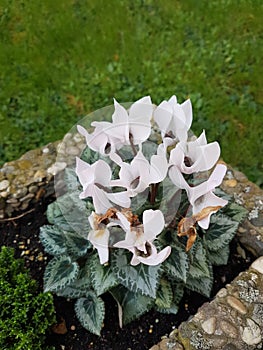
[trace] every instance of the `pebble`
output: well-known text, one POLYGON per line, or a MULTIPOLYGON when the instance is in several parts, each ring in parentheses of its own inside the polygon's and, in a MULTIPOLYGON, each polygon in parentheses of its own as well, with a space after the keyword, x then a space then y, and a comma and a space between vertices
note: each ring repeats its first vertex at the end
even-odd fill
POLYGON ((214 317, 212 317, 202 323, 201 325, 204 331, 208 334, 213 334, 215 332, 216 324, 216 318, 214 317))
POLYGON ((262 339, 261 332, 261 331, 259 327, 252 319, 248 318, 247 321, 247 325, 244 329, 241 335, 242 340, 247 344, 253 346, 251 345, 256 345, 260 343, 262 339))
POLYGON ((9 194, 9 192, 7 191, 2 191, 4 192, 0 192, 0 197, 5 198, 7 198, 9 194))
POLYGON ((50 151, 48 147, 46 147, 42 149, 42 152, 45 154, 49 153, 50 151))
POLYGON ((57 162, 52 165, 52 166, 47 169, 47 173, 50 174, 54 175, 54 176, 58 174, 58 173, 66 168, 67 164, 66 162, 57 162))
POLYGON ((232 188, 237 186, 237 180, 233 178, 234 179, 229 179, 224 181, 225 185, 232 188))
POLYGON ((14 195, 15 196, 13 197, 18 199, 24 197, 27 193, 27 188, 25 187, 23 188, 18 189, 14 195))
POLYGON ((10 183, 8 180, 2 180, 0 183, 0 191, 4 191, 5 190, 9 187, 10 183))
POLYGON ((29 187, 28 192, 31 193, 36 193, 38 190, 38 186, 34 185, 33 185, 29 187))
POLYGON ((263 274, 263 256, 260 257, 252 263, 251 267, 255 270, 262 274, 263 274))
POLYGON ((34 175, 34 179, 37 181, 42 181, 42 178, 43 180, 46 176, 46 172, 43 170, 38 170, 34 175))
POLYGON ((67 154, 75 156, 80 155, 80 151, 78 147, 72 146, 71 146, 67 148, 66 151, 67 154))
POLYGON ((246 307, 240 300, 235 297, 231 296, 228 296, 227 298, 227 302, 232 308, 236 309, 239 313, 243 314, 243 315, 247 313, 247 311, 246 307))
POLYGON ((28 193, 27 195, 22 198, 19 199, 20 202, 23 202, 31 199, 35 197, 36 196, 32 193, 28 193))
POLYGON ((225 334, 229 337, 234 338, 236 338, 238 334, 238 332, 235 326, 230 323, 230 322, 223 320, 220 323, 220 327, 225 334))

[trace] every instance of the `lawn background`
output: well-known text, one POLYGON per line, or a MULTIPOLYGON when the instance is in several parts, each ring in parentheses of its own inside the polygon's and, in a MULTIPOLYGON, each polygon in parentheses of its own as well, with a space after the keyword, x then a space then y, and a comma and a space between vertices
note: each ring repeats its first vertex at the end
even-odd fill
POLYGON ((98 108, 111 104, 114 96, 119 102, 130 102, 149 94, 156 105, 175 93, 180 103, 190 96, 193 106, 194 114, 193 131, 198 135, 205 129, 209 141, 219 140, 224 160, 241 170, 253 181, 262 186, 263 182, 262 170, 263 138, 262 134, 263 116, 262 62, 263 42, 262 20, 263 16, 263 0, 206 0, 167 0, 163 1, 145 0, 104 0, 41 0, 0 0, 0 165, 6 161, 16 159, 27 150, 61 138, 82 117, 98 108))

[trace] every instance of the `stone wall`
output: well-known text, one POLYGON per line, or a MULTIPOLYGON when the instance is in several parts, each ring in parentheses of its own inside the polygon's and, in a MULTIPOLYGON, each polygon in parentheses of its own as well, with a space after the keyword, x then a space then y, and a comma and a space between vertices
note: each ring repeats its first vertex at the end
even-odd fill
POLYGON ((66 134, 63 140, 52 143, 38 149, 29 151, 17 160, 6 163, 0 170, 0 219, 15 216, 17 212, 24 211, 42 199, 51 196, 54 192, 54 176, 59 174, 67 165, 72 164, 75 160, 75 156, 80 154, 84 146, 83 138, 79 135, 66 134))

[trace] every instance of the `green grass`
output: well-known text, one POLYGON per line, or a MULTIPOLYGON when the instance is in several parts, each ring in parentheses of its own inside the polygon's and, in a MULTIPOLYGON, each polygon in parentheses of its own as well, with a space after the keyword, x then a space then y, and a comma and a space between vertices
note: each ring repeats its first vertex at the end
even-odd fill
POLYGON ((263 36, 262 32, 263 2, 259 0, 199 0, 168 0, 164 1, 144 0, 139 1, 117 0, 106 1, 98 0, 66 0, 60 1, 48 0, 42 1, 0 0, 0 155, 1 163, 18 157, 27 150, 61 138, 81 117, 99 108, 111 104, 114 97, 121 102, 130 102, 150 93, 153 102, 158 103, 176 93, 180 102, 190 96, 193 104, 194 112, 193 131, 198 134, 205 128, 209 141, 217 140, 221 143, 223 159, 246 173, 251 180, 262 186, 262 147, 263 101, 262 78, 263 36))

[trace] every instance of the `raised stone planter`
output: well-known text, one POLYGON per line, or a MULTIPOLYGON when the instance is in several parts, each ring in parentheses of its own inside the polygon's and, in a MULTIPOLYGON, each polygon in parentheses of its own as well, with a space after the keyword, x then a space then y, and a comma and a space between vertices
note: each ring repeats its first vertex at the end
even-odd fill
MULTIPOLYGON (((236 202, 245 207, 248 211, 247 217, 239 228, 237 234, 240 244, 241 255, 243 246, 252 252, 257 259, 251 266, 249 270, 242 273, 229 285, 219 291, 213 301, 202 306, 194 317, 183 323, 167 337, 162 340, 158 345, 153 346, 151 350, 172 349, 176 350, 205 349, 243 350, 250 349, 261 349, 263 336, 263 191, 254 184, 248 181, 245 175, 229 167, 221 188, 226 192, 234 196, 236 202)), ((73 136, 69 134, 65 136, 63 142, 57 142, 49 144, 39 149, 28 152, 19 159, 5 164, 0 171, 0 220, 3 221, 15 216, 19 212, 27 210, 44 197, 44 199, 54 194, 54 176, 62 173, 63 169, 74 161, 76 155, 80 154, 84 144, 83 139, 78 135, 73 136)))
POLYGON ((54 194, 54 176, 60 173, 64 168, 75 160, 75 156, 80 154, 84 145, 83 138, 79 135, 73 136, 67 133, 63 140, 52 143, 38 149, 29 151, 17 160, 6 163, 0 170, 0 220, 9 217, 15 216, 18 211, 20 212, 26 210, 30 205, 32 206, 42 198, 46 198, 54 194))
POLYGON ((195 316, 183 323, 167 337, 166 337, 158 344, 152 347, 150 350, 193 350, 197 349, 204 350, 216 349, 225 350, 242 350, 263 349, 263 191, 254 184, 248 181, 245 175, 228 167, 228 171, 221 187, 226 192, 234 196, 236 202, 245 207, 248 211, 247 217, 240 226, 238 230, 237 236, 241 245, 240 247, 242 255, 242 246, 249 250, 257 258, 250 267, 248 271, 243 272, 230 284, 219 291, 213 301, 205 304, 200 308, 195 316))

